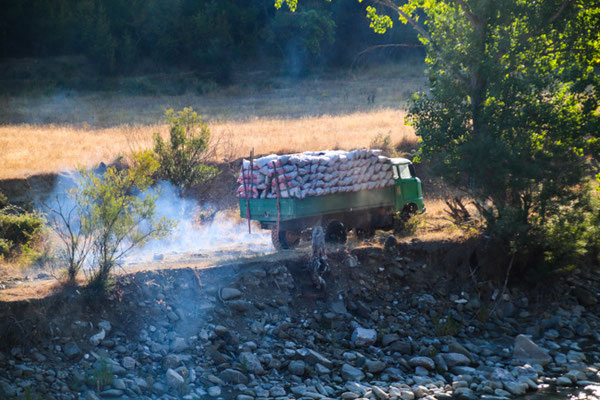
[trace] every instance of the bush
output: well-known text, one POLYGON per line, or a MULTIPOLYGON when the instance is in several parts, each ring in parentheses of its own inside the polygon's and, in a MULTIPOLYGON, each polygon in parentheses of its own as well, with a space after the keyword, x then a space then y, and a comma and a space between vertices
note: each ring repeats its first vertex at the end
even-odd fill
POLYGON ((170 137, 169 142, 165 142, 158 133, 154 133, 154 151, 159 163, 157 174, 159 178, 169 180, 181 190, 205 183, 219 174, 217 168, 203 164, 209 159, 210 130, 197 113, 191 108, 185 108, 181 111, 176 112, 171 109, 165 112, 166 121, 169 126, 170 137))
POLYGON ((12 253, 31 248, 31 245, 41 230, 44 224, 44 220, 40 214, 36 212, 29 212, 18 207, 7 205, 0 210, 0 256, 4 257, 8 256, 12 253))
POLYGON ((528 241, 528 246, 519 246, 526 249, 526 263, 535 266, 528 278, 535 281, 546 278, 556 273, 566 272, 596 262, 600 248, 600 200, 596 191, 585 188, 580 200, 570 206, 561 208, 555 212, 553 216, 537 226, 525 235, 528 241))
POLYGON ((76 190, 77 209, 83 231, 91 237, 91 252, 95 268, 89 280, 89 287, 103 294, 110 283, 111 273, 122 257, 133 249, 146 243, 152 239, 165 236, 173 226, 172 222, 163 217, 159 219, 156 214, 156 194, 149 193, 149 189, 153 182, 152 175, 158 167, 157 163, 150 152, 143 152, 135 155, 133 159, 133 167, 119 171, 113 167, 108 168, 103 175, 99 176, 89 169, 84 169, 80 171, 82 177, 76 190))

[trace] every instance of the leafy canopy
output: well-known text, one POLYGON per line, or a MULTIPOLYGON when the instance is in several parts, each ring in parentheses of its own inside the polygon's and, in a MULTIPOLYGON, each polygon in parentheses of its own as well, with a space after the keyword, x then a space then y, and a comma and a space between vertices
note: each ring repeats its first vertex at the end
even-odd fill
MULTIPOLYGON (((486 219, 489 233, 527 248, 528 239, 550 229, 550 225, 565 220, 564 214, 582 201, 582 187, 590 175, 590 159, 599 159, 600 103, 600 0, 496 0, 372 0, 366 14, 374 30, 381 33, 393 26, 391 15, 414 28, 427 51, 429 91, 415 95, 408 117, 421 141, 418 159, 430 162, 438 175, 471 194, 476 200, 486 219)), ((296 6, 296 0, 276 0, 276 7, 286 3, 293 10, 296 6)))
POLYGON ((171 109, 167 110, 165 114, 170 134, 169 141, 165 142, 158 133, 154 133, 154 151, 158 161, 158 165, 156 171, 159 177, 170 181, 181 190, 196 185, 203 184, 218 175, 218 170, 214 167, 203 164, 208 160, 210 155, 207 151, 209 147, 210 133, 208 126, 204 124, 200 116, 190 107, 176 112, 171 109))

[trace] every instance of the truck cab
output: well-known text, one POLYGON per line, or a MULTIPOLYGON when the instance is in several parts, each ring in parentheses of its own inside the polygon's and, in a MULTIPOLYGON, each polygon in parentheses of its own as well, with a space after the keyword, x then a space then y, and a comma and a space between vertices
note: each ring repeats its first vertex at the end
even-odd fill
POLYGON ((412 161, 405 158, 391 158, 393 176, 395 180, 395 194, 396 210, 400 212, 412 214, 419 212, 425 212, 421 183, 420 179, 416 176, 412 161))

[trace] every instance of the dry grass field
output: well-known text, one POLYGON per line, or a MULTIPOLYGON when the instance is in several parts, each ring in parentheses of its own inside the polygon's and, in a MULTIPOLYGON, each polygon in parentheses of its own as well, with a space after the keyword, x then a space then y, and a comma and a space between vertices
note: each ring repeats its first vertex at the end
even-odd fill
MULTIPOLYGON (((311 117, 292 119, 254 119, 246 121, 213 122, 209 123, 216 146, 215 161, 230 160, 242 156, 247 156, 253 147, 257 154, 337 148, 350 148, 368 146, 377 135, 390 135, 393 141, 416 141, 416 137, 404 124, 405 113, 400 110, 385 109, 368 113, 362 112, 347 115, 311 117)), ((69 125, 0 125, 0 166, 0 179, 19 178, 34 174, 72 168, 81 165, 92 166, 102 161, 109 162, 131 150, 152 147, 152 132, 159 132, 164 136, 169 135, 166 125, 127 125, 110 128, 93 129, 69 125)))
MULTIPOLYGON (((168 135, 166 126, 162 123, 165 109, 178 109, 191 106, 202 115, 209 125, 216 145, 215 162, 248 155, 253 147, 257 154, 286 151, 300 151, 333 148, 347 149, 369 145, 376 136, 390 136, 393 143, 401 141, 415 142, 416 138, 404 121, 406 105, 412 93, 424 87, 423 66, 407 63, 376 68, 360 72, 326 75, 298 80, 272 79, 265 82, 239 84, 203 95, 188 93, 177 96, 139 96, 116 93, 85 93, 58 91, 42 95, 0 96, 0 179, 20 178, 44 172, 51 172, 83 165, 92 166, 102 161, 110 162, 120 155, 126 155, 132 150, 151 146, 153 132, 168 135)), ((244 82, 252 82, 253 76, 248 76, 244 82)))

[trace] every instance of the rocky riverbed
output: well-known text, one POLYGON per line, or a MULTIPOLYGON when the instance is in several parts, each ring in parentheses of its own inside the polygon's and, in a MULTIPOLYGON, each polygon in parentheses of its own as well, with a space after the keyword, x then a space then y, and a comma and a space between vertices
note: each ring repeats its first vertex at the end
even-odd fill
POLYGON ((305 268, 308 260, 303 256, 281 261, 252 263, 200 270, 192 268, 142 272, 121 277, 110 300, 86 299, 78 290, 56 295, 54 299, 36 303, 2 305, 2 351, 0 355, 0 398, 86 399, 123 398, 158 399, 447 399, 504 399, 538 395, 540 399, 557 393, 565 400, 576 386, 578 399, 600 398, 600 320, 594 276, 577 273, 552 296, 533 300, 517 289, 505 290, 476 282, 472 284, 444 266, 425 249, 398 246, 386 252, 379 248, 337 249, 330 252, 326 291, 316 291, 305 268))

